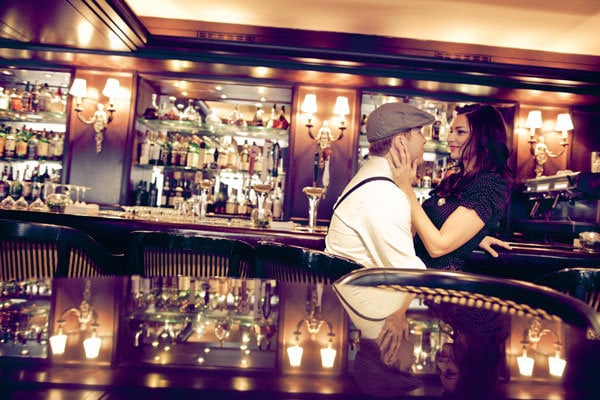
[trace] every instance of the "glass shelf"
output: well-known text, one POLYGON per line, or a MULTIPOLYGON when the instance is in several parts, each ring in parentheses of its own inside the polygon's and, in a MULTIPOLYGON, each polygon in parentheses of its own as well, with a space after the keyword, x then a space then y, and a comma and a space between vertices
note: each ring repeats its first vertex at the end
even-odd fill
POLYGON ((185 122, 166 120, 151 120, 138 118, 138 122, 150 129, 158 131, 174 132, 184 134, 196 134, 212 136, 236 136, 252 138, 279 140, 288 140, 288 130, 284 129, 276 129, 263 127, 253 126, 242 127, 233 125, 221 124, 200 124, 189 122, 185 122))
POLYGON ((0 120, 4 122, 13 122, 32 123, 49 124, 66 125, 66 113, 41 112, 29 113, 9 111, 10 110, 0 110, 0 120))

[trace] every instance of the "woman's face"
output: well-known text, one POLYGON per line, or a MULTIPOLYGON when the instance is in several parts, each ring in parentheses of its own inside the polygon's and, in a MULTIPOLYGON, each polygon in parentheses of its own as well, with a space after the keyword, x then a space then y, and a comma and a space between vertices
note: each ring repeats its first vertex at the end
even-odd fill
POLYGON ((441 370, 440 379, 443 387, 450 392, 454 392, 456 389, 457 383, 459 379, 459 370, 454 359, 453 348, 453 343, 445 343, 437 354, 436 357, 436 366, 441 370))
MULTIPOLYGON (((460 160, 465 149, 466 145, 471 133, 469 123, 466 115, 462 114, 461 115, 457 115, 452 125, 447 139, 451 154, 451 158, 454 160, 460 160)), ((466 164, 470 160, 462 159, 466 164)))

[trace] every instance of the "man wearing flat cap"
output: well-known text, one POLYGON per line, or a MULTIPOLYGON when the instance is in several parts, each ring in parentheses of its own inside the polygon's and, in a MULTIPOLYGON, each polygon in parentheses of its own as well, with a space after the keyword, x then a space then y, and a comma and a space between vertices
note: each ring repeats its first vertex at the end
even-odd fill
MULTIPOLYGON (((422 127, 433 123, 435 119, 431 114, 404 103, 386 103, 375 109, 370 115, 366 124, 367 138, 370 144, 368 160, 351 180, 336 202, 326 238, 326 251, 332 254, 351 258, 368 268, 387 267, 424 269, 425 265, 415 254, 411 229, 411 207, 407 195, 393 182, 390 164, 392 143, 404 144, 408 150, 412 160, 422 160, 425 140, 421 132, 422 127)), ((365 393, 382 397, 387 397, 384 393, 373 394, 374 386, 365 387, 365 383, 374 379, 364 379, 365 371, 387 371, 375 387, 385 387, 384 381, 400 381, 398 376, 390 374, 391 370, 407 369, 401 359, 403 345, 407 346, 408 326, 405 313, 412 298, 405 293, 374 288, 362 288, 336 283, 334 289, 355 326, 362 332, 361 342, 371 349, 376 342, 376 351, 369 351, 366 357, 363 349, 356 361, 355 369, 357 381, 365 393), (382 364, 382 368, 374 368, 374 362, 382 364)), ((389 385, 389 395, 397 395, 397 391, 416 387, 412 384, 404 385, 389 385)))

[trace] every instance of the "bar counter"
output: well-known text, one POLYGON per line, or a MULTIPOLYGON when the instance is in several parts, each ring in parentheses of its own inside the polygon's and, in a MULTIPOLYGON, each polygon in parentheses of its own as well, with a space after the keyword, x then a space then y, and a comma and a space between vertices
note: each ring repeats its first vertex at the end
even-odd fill
MULTIPOLYGON (((223 216, 208 217, 201 221, 183 220, 171 221, 134 218, 130 215, 108 211, 96 216, 8 210, 0 210, 0 218, 69 226, 85 231, 109 251, 116 254, 124 253, 127 245, 126 237, 131 232, 137 230, 149 230, 189 232, 217 237, 225 237, 243 240, 253 245, 262 240, 294 245, 320 250, 324 249, 325 244, 326 226, 319 226, 311 231, 307 226, 292 222, 274 221, 270 228, 251 228, 249 220, 223 216)), ((512 250, 498 249, 499 257, 495 259, 481 249, 475 250, 467 262, 466 271, 501 277, 533 281, 549 272, 569 267, 600 267, 600 253, 587 251, 560 243, 551 244, 529 241, 527 237, 518 237, 514 242, 508 239, 512 246, 512 250)))
POLYGON ((127 245, 126 236, 131 232, 138 230, 176 231, 182 232, 189 231, 199 234, 243 240, 253 245, 262 240, 279 242, 285 244, 300 246, 319 250, 324 248, 325 228, 320 226, 311 231, 305 226, 292 222, 274 221, 269 228, 258 228, 250 227, 250 220, 223 216, 208 217, 202 220, 156 220, 144 219, 120 212, 109 211, 103 212, 96 216, 78 215, 74 214, 7 210, 0 210, 0 218, 68 226, 85 231, 109 251, 116 254, 124 253, 127 245))

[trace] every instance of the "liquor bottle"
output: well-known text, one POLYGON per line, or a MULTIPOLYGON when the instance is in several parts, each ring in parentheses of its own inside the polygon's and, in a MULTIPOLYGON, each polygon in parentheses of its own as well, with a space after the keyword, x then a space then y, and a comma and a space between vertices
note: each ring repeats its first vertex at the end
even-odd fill
POLYGON ((283 208, 283 192, 279 182, 278 183, 273 193, 273 218, 280 219, 282 218, 283 208))
POLYGON ((169 165, 175 166, 179 166, 180 154, 181 140, 181 136, 177 134, 176 134, 171 142, 170 154, 170 158, 169 165))
POLYGON ((190 138, 188 137, 182 137, 180 141, 179 152, 179 164, 177 165, 184 167, 187 165, 187 154, 188 156, 190 138))
POLYGON ((53 138, 54 144, 54 160, 58 160, 62 159, 64 151, 64 132, 58 132, 56 133, 55 133, 53 138))
POLYGON ((225 213, 231 215, 237 214, 238 211, 237 190, 235 188, 231 190, 231 194, 228 197, 226 203, 225 209, 225 213))
POLYGON ((25 88, 21 93, 21 109, 18 111, 25 112, 32 112, 31 107, 32 99, 30 83, 27 80, 25 83, 25 88))
POLYGON ((40 160, 46 160, 48 159, 49 147, 49 142, 47 138, 45 129, 40 132, 39 132, 37 140, 37 150, 36 148, 37 158, 40 160))
POLYGON ((282 104, 278 119, 279 121, 279 123, 278 128, 283 129, 288 129, 289 125, 289 123, 285 115, 285 106, 283 105, 282 104))
POLYGON ((38 81, 35 81, 34 85, 30 88, 31 92, 30 111, 35 113, 39 111, 39 100, 40 86, 38 81))
POLYGON ((38 145, 37 135, 30 129, 28 134, 27 145, 27 151, 26 158, 29 160, 36 160, 37 158, 37 143, 38 145))
POLYGON ((150 120, 154 120, 159 118, 159 112, 158 107, 156 102, 157 98, 157 94, 153 93, 152 95, 151 93, 151 106, 147 107, 143 114, 143 118, 150 120))
POLYGON ((6 165, 5 164, 2 174, 0 178, 0 200, 2 200, 8 196, 9 194, 9 185, 8 181, 9 179, 8 170, 8 166, 6 165))
POLYGON ((171 195, 170 184, 169 186, 170 181, 170 177, 166 176, 164 178, 164 184, 162 189, 161 196, 160 206, 163 207, 167 207, 169 203, 169 199, 171 195))
POLYGON ((160 159, 161 147, 158 141, 158 135, 156 132, 150 131, 146 138, 148 141, 148 163, 154 165, 158 165, 160 159))
POLYGON ((146 130, 143 136, 142 141, 140 144, 139 149, 139 153, 138 164, 141 165, 146 165, 149 163, 150 157, 150 134, 149 130, 146 130))
POLYGON ((198 160, 198 168, 202 169, 206 168, 206 143, 202 140, 199 145, 198 160))
POLYGON ((278 175, 279 163, 280 163, 281 155, 281 150, 280 146, 277 141, 273 144, 272 161, 272 167, 271 174, 275 179, 278 175))
POLYGON ((367 134, 366 130, 367 120, 367 115, 363 113, 360 126, 360 135, 365 135, 367 134))
POLYGON ((26 166, 25 170, 24 170, 21 178, 22 184, 22 191, 21 195, 27 200, 29 200, 31 196, 32 190, 32 172, 29 167, 30 166, 26 166))
POLYGON ((21 180, 19 179, 18 172, 15 168, 13 171, 12 169, 12 183, 10 187, 10 194, 12 198, 16 201, 17 200, 21 197, 22 193, 23 187, 21 180))
POLYGON ((160 146, 160 154, 159 165, 168 166, 170 161, 171 145, 167 133, 161 132, 159 137, 158 142, 160 146))
POLYGON ((39 166, 36 166, 32 175, 32 183, 31 200, 34 200, 41 196, 41 188, 42 190, 41 178, 39 174, 39 166))
POLYGON ((245 139, 240 156, 240 170, 243 172, 248 172, 249 170, 250 156, 250 150, 247 139, 246 141, 245 139))
POLYGON ((158 206, 157 201, 158 203, 158 189, 155 182, 151 182, 148 196, 148 200, 147 205, 152 207, 156 207, 158 206))
POLYGON ((279 121, 277 113, 277 106, 278 105, 274 104, 271 110, 269 120, 268 118, 267 124, 267 128, 278 128, 279 126, 279 121))
POLYGON ((195 108, 193 99, 188 99, 188 103, 187 107, 183 110, 182 119, 184 121, 188 121, 193 123, 197 123, 199 121, 200 117, 199 113, 195 108))
POLYGON ((171 120, 179 120, 180 116, 180 113, 178 107, 177 109, 176 101, 176 97, 170 95, 169 100, 169 106, 168 106, 166 119, 171 120))
POLYGON ((50 111, 51 104, 52 100, 52 95, 48 83, 44 83, 40 89, 37 98, 37 112, 45 112, 50 111))
POLYGON ((186 166, 190 168, 196 169, 199 168, 199 145, 195 139, 192 139, 189 143, 187 149, 186 166))
POLYGON ((240 126, 246 126, 246 123, 243 117, 242 113, 239 109, 238 104, 235 104, 234 108, 229 115, 228 120, 229 125, 240 126))
POLYGON ((141 206, 145 205, 146 202, 147 204, 147 197, 146 182, 142 180, 140 180, 137 187, 135 195, 135 200, 134 205, 137 206, 141 206))
POLYGON ((9 99, 9 106, 10 110, 17 112, 21 112, 22 110, 22 98, 20 93, 18 89, 16 88, 14 89, 13 89, 9 99))
POLYGON ((26 129, 18 130, 17 128, 16 134, 17 138, 16 142, 15 155, 16 157, 21 159, 25 159, 27 155, 27 143, 28 139, 26 135, 27 135, 27 131, 26 129))
POLYGON ((260 154, 260 150, 258 146, 257 147, 256 142, 253 142, 252 146, 250 147, 249 156, 248 171, 250 175, 253 175, 255 171, 256 167, 256 162, 257 158, 260 154))
POLYGON ((15 157, 16 147, 16 141, 17 139, 12 127, 7 127, 6 130, 5 149, 4 153, 5 157, 10 158, 11 158, 15 157))
POLYGON ((264 111, 262 108, 262 104, 257 102, 256 109, 252 122, 252 125, 255 126, 261 127, 264 125, 263 121, 263 117, 264 111))
POLYGON ((9 108, 9 97, 4 88, 2 87, 0 87, 0 110, 8 110, 9 108))
POLYGON ((4 157, 6 141, 6 134, 5 127, 3 124, 0 128, 0 158, 4 157))

